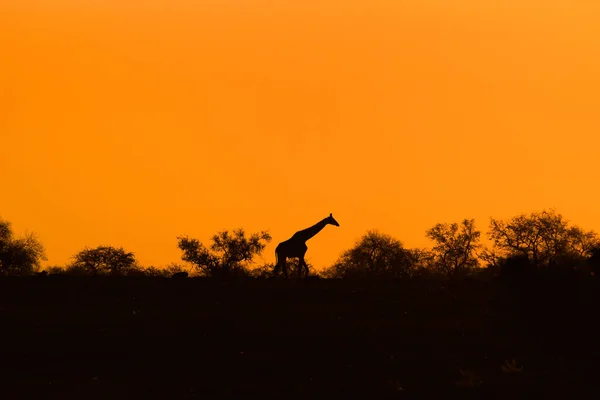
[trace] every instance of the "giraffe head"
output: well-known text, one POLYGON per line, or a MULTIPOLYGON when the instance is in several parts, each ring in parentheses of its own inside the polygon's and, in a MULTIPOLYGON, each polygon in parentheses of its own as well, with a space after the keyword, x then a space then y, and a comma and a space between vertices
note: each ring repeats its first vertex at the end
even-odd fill
POLYGON ((329 217, 326 218, 326 223, 329 224, 334 225, 339 227, 340 226, 338 222, 333 218, 332 213, 330 213, 329 217))

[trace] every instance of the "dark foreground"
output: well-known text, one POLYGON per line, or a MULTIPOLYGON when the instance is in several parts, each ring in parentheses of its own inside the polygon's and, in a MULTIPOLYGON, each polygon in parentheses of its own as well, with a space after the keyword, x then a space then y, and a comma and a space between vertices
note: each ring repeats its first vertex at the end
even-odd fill
POLYGON ((78 279, 59 277, 0 280, 0 399, 195 399, 218 398, 393 398, 570 399, 593 398, 600 394, 599 317, 598 282, 538 284, 532 291, 509 289, 498 283, 467 281, 451 285, 443 282, 421 281, 374 284, 331 281, 295 282, 278 281, 214 282, 204 280, 126 279, 78 279), (501 370, 505 361, 515 359, 521 373, 501 370))

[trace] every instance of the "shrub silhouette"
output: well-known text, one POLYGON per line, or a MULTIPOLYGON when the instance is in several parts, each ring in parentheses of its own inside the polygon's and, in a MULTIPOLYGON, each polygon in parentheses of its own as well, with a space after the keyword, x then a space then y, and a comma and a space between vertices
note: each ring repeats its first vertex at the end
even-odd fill
POLYGON ((64 274, 66 271, 64 267, 58 266, 49 266, 44 269, 48 272, 49 275, 53 275, 64 274))
POLYGON ((262 265, 254 268, 250 270, 248 274, 250 278, 260 279, 264 279, 272 277, 272 273, 275 266, 273 263, 266 263, 262 265))
POLYGON ((144 276, 151 277, 166 277, 166 273, 164 269, 160 269, 154 266, 148 266, 150 267, 143 268, 142 271, 144 275, 144 276))
POLYGON ((65 275, 74 276, 89 276, 93 275, 93 271, 86 267, 86 266, 74 263, 66 266, 66 267, 63 274, 65 275))
POLYGON ((169 278, 176 274, 182 273, 189 274, 183 266, 175 263, 171 263, 163 268, 159 268, 152 265, 148 267, 144 267, 132 268, 128 270, 127 275, 130 276, 150 277, 155 278, 169 278))

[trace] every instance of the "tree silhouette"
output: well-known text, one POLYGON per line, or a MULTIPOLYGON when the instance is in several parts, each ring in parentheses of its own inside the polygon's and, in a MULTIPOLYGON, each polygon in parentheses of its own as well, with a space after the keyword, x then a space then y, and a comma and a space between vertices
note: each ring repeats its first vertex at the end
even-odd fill
POLYGON ((478 266, 478 260, 475 252, 479 247, 480 231, 475 229, 474 220, 465 219, 460 224, 454 223, 450 224, 444 223, 439 223, 426 232, 427 237, 434 241, 435 244, 431 251, 434 258, 433 265, 450 278, 465 274, 478 266))
POLYGON ((34 234, 29 233, 19 238, 14 237, 10 222, 2 220, 0 220, 0 275, 31 275, 39 269, 42 260, 46 260, 44 247, 34 234))
POLYGON ((525 280, 526 282, 534 277, 535 267, 532 262, 526 254, 519 254, 517 255, 513 255, 506 258, 502 258, 498 260, 499 274, 500 278, 513 281, 513 283, 525 280))
POLYGON ((446 274, 440 272, 436 267, 435 262, 435 254, 429 249, 407 249, 409 258, 410 258, 412 266, 412 276, 418 276, 423 277, 436 278, 441 276, 445 277, 446 274))
POLYGON ((596 247, 590 251, 591 255, 587 261, 588 264, 591 268, 591 272, 598 278, 600 278, 600 247, 596 247))
POLYGON ((96 275, 106 274, 113 275, 124 275, 129 270, 137 267, 137 262, 135 258, 134 253, 125 251, 122 247, 118 248, 110 246, 99 246, 92 249, 86 248, 73 256, 74 262, 68 267, 67 271, 73 274, 82 273, 96 275))
POLYGON ((199 271, 202 275, 214 277, 219 276, 224 276, 228 277, 233 276, 248 275, 248 267, 255 256, 260 255, 271 238, 270 234, 265 231, 253 234, 247 238, 244 229, 237 229, 231 233, 227 230, 219 232, 212 237, 212 243, 210 248, 205 247, 198 239, 182 236, 178 237, 178 247, 183 251, 182 260, 193 264, 199 271))
POLYGON ((591 256, 592 250, 600 245, 600 241, 596 233, 592 231, 585 231, 577 226, 570 226, 562 215, 553 210, 544 211, 538 213, 522 214, 505 221, 491 219, 488 235, 492 239, 500 257, 526 256, 535 267, 544 267, 568 264, 572 264, 591 256))
POLYGON ((354 247, 344 252, 335 264, 324 272, 323 275, 330 278, 401 278, 410 276, 414 265, 413 260, 413 255, 410 251, 405 249, 400 241, 387 234, 374 230, 370 230, 355 243, 354 247))

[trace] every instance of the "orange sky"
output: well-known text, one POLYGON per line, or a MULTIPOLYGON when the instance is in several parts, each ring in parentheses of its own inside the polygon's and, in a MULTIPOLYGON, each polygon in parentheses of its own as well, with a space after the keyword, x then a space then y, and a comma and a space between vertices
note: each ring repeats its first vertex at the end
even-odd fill
POLYGON ((207 241, 218 230, 243 227, 250 231, 269 230, 274 238, 264 257, 272 262, 275 245, 333 212, 342 227, 328 227, 309 242, 308 260, 318 267, 329 265, 365 231, 374 227, 398 237, 408 246, 429 246, 424 232, 436 223, 475 217, 478 227, 486 230, 491 216, 502 218, 552 207, 583 228, 600 230, 599 190, 600 114, 600 2, 591 0, 135 0, 2 0, 0 10, 0 217, 12 222, 16 232, 35 231, 46 246, 49 264, 61 264, 82 247, 109 244, 132 250, 143 264, 163 265, 181 259, 175 236, 185 234, 207 241))

